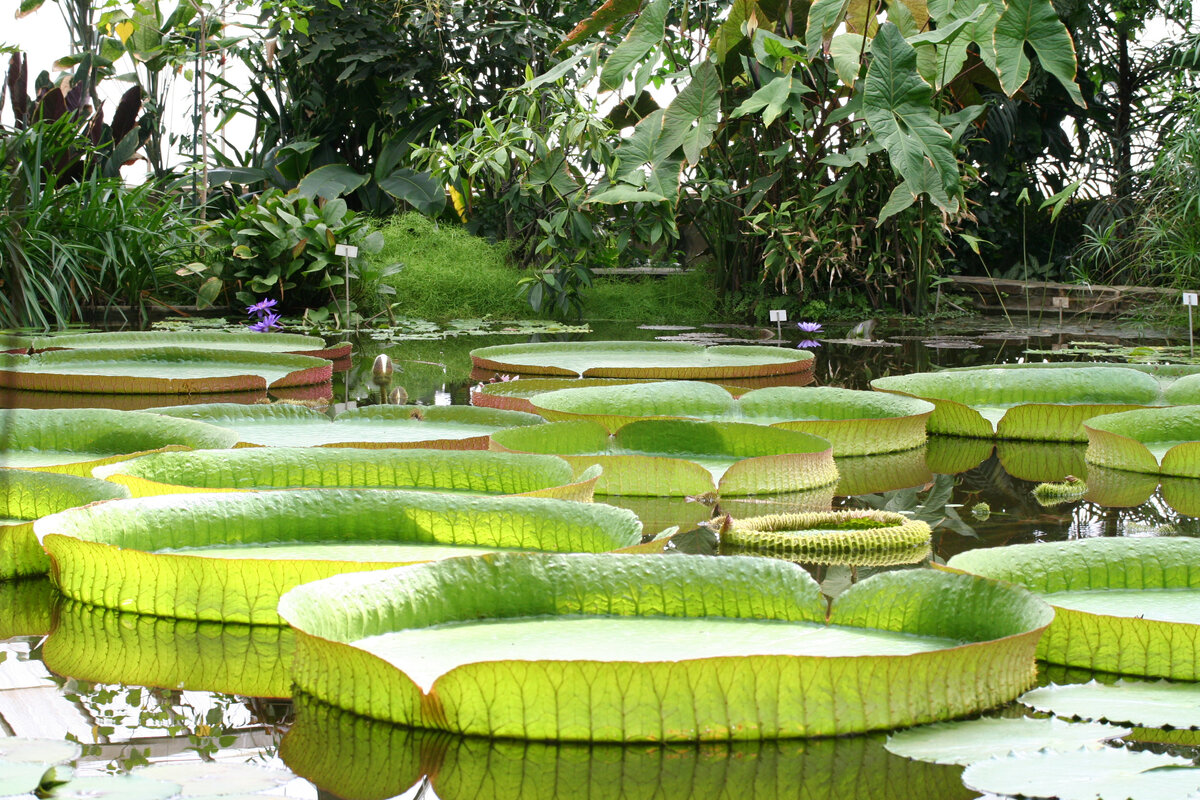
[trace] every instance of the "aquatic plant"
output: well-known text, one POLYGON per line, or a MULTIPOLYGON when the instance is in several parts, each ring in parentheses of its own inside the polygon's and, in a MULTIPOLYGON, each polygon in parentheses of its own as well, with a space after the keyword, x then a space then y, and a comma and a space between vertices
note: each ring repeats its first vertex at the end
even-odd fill
POLYGON ((1144 409, 1090 418, 1084 427, 1088 438, 1087 462, 1115 469, 1192 478, 1200 477, 1200 406, 1188 405, 1179 407, 1144 409))
POLYGON ((1066 475, 1062 481, 1041 483, 1035 487, 1032 493, 1037 502, 1043 506, 1050 506, 1068 502, 1073 502, 1082 498, 1088 491, 1087 483, 1073 475, 1066 475))
POLYGON ((249 334, 239 331, 153 330, 67 334, 58 334, 31 340, 31 348, 36 352, 61 349, 69 350, 154 347, 191 347, 209 350, 233 350, 303 355, 332 360, 349 357, 352 345, 345 341, 328 345, 319 337, 291 333, 249 334))
POLYGON ((735 552, 760 552, 783 556, 794 560, 815 563, 875 563, 876 558, 891 561, 897 556, 907 558, 917 551, 927 551, 931 536, 930 525, 894 512, 868 511, 833 511, 793 514, 783 514, 733 520, 721 536, 722 548, 727 544, 733 546, 735 552))

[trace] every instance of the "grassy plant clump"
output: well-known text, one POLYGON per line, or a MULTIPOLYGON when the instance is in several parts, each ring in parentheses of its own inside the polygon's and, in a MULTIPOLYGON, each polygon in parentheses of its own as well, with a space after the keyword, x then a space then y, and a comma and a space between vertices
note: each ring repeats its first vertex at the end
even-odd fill
POLYGON ((722 317, 718 312, 720 300, 710 275, 699 270, 664 277, 618 278, 599 278, 594 281, 592 289, 585 293, 582 313, 585 319, 630 321, 644 323, 698 324, 716 321, 722 317))

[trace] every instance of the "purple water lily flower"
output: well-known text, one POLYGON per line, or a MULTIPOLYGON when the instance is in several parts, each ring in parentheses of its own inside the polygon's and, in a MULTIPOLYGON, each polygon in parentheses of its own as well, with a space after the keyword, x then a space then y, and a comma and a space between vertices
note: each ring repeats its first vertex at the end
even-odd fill
POLYGON ((797 323, 797 327, 802 331, 806 333, 822 333, 822 324, 818 322, 811 322, 803 321, 797 323))
POLYGON ((280 315, 268 311, 257 321, 248 327, 250 330, 258 332, 265 332, 281 327, 278 323, 280 315))

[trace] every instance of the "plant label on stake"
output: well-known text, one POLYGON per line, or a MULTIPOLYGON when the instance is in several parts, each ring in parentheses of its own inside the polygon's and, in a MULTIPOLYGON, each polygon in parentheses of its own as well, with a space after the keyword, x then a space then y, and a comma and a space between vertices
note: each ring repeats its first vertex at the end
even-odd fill
POLYGON ((1189 347, 1190 355, 1194 357, 1193 309, 1193 307, 1200 305, 1200 293, 1192 292, 1182 292, 1182 303, 1187 307, 1189 322, 1188 326, 1189 336, 1189 347))
POLYGON ((358 247, 346 244, 335 244, 335 255, 344 256, 344 286, 345 308, 345 326, 348 330, 350 317, 349 282, 349 260, 358 256, 358 247))
POLYGON ((787 320, 787 314, 786 310, 769 310, 769 320, 777 323, 777 338, 782 342, 781 323, 787 320))
POLYGON ((1059 310, 1059 323, 1061 328, 1063 322, 1063 310, 1069 307, 1069 298, 1064 296, 1051 297, 1051 305, 1059 310))

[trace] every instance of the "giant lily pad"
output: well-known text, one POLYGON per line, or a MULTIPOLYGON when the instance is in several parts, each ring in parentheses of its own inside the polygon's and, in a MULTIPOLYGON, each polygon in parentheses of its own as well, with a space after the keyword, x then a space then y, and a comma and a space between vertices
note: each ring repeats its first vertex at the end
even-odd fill
POLYGON ((318 337, 287 333, 247 332, 222 331, 172 331, 106 332, 59 335, 34 339, 30 345, 35 352, 67 349, 71 350, 90 349, 137 349, 151 347, 199 348, 209 350, 229 350, 303 355, 332 360, 348 357, 351 351, 350 342, 344 342, 328 346, 318 337))
POLYGON ((570 464, 555 456, 477 451, 390 449, 376 451, 354 448, 286 448, 280 447, 150 454, 133 460, 98 468, 93 474, 128 488, 137 497, 167 493, 290 488, 402 488, 484 494, 526 494, 590 502, 595 478, 575 482, 570 464))
POLYGON ((471 404, 475 406, 537 413, 530 400, 533 396, 561 389, 652 383, 653 379, 619 379, 597 378, 592 379, 570 378, 523 378, 476 385, 471 389, 471 404))
POLYGON ((281 599, 280 615, 299 631, 294 676, 300 690, 355 713, 401 724, 489 736, 566 740, 716 740, 835 735, 950 718, 1004 703, 1033 682, 1035 641, 1051 616, 1050 609, 1023 590, 967 576, 917 570, 877 574, 846 591, 834 602, 830 616, 816 581, 795 565, 759 557, 503 554, 485 558, 464 558, 359 576, 342 576, 297 588, 281 599))
POLYGON ((1050 750, 1033 753, 1020 753, 973 763, 963 773, 963 783, 976 791, 1015 796, 1061 800, 1187 800, 1200 794, 1200 770, 1193 767, 1190 759, 1168 755, 1111 748, 1085 749, 1069 752, 1050 750))
POLYGON ((912 398, 830 387, 778 387, 751 391, 738 398, 722 387, 701 382, 678 381, 642 384, 561 389, 532 397, 529 401, 538 413, 552 420, 593 420, 614 431, 631 422, 647 418, 684 418, 732 422, 748 422, 810 433, 830 440, 835 456, 852 456, 919 448, 925 441, 926 420, 934 409, 932 404, 912 398))
POLYGON ((958 370, 877 378, 870 383, 877 390, 927 399, 937 406, 927 424, 930 433, 983 438, 991 437, 1056 441, 1085 441, 1087 437, 1080 423, 1095 416, 1163 402, 1160 384, 1155 377, 1140 370, 1095 366, 1026 370, 1011 368, 958 370))
POLYGON ((51 630, 53 609, 58 595, 47 578, 39 577, 0 581, 0 640, 21 636, 43 636, 51 630))
POLYGON ((579 471, 597 463, 604 469, 595 489, 598 494, 672 496, 711 494, 716 491, 726 495, 768 494, 801 491, 832 484, 838 479, 829 443, 813 435, 749 424, 684 420, 643 420, 626 425, 612 435, 599 423, 581 420, 495 431, 491 438, 491 449, 561 455, 579 471))
POLYGON ((1200 581, 1200 540, 1164 537, 1160 538, 1103 538, 973 550, 952 557, 947 566, 1026 587, 1056 607, 1056 618, 1038 647, 1038 656, 1048 662, 1111 672, 1188 680, 1200 679, 1200 581))
POLYGON ((470 351, 475 368, 506 373, 595 378, 713 379, 810 374, 813 368, 813 355, 806 351, 764 346, 725 345, 709 347, 688 343, 664 342, 590 341, 499 345, 470 351))
POLYGON ((1144 409, 1093 417, 1084 426, 1088 438, 1087 461, 1110 468, 1194 478, 1200 477, 1200 404, 1179 407, 1144 409))
POLYGON ((78 476, 12 469, 0 469, 0 580, 21 576, 44 574, 49 569, 49 562, 33 531, 33 520, 43 516, 97 501, 129 497, 129 491, 123 487, 102 481, 78 476))
POLYGON ((62 603, 56 613, 54 627, 44 645, 43 658, 47 667, 59 675, 90 682, 218 692, 258 697, 290 697, 291 684, 290 668, 295 644, 293 631, 278 626, 225 624, 130 614, 69 601, 62 603))
POLYGON ((136 348, 50 351, 30 356, 0 354, 0 374, 9 388, 50 392, 157 394, 194 394, 253 391, 320 384, 331 380, 332 362, 309 356, 182 347, 144 347, 136 348))
POLYGON ((204 621, 279 624, 275 608, 279 595, 296 585, 330 575, 473 553, 510 549, 600 552, 639 543, 641 526, 631 512, 607 506, 543 498, 467 496, 393 490, 306 489, 268 492, 171 495, 109 502, 44 517, 34 527, 53 563, 52 576, 61 592, 72 599, 122 611, 204 621))
POLYGON ((501 428, 539 424, 544 421, 539 416, 518 412, 456 406, 401 406, 381 405, 349 410, 332 420, 323 413, 306 407, 283 404, 247 406, 228 404, 211 404, 155 409, 154 413, 206 422, 234 430, 241 444, 281 447, 307 446, 381 448, 487 449, 489 435, 501 428))
POLYGON ((237 436, 230 431, 193 421, 170 419, 156 414, 98 409, 54 410, 14 409, 4 412, 0 454, 0 465, 66 473, 90 477, 91 468, 166 447, 223 448, 233 446, 237 436))
POLYGON ((738 552, 762 552, 811 563, 865 563, 862 559, 870 560, 912 556, 915 550, 923 556, 927 553, 932 531, 927 523, 892 512, 866 510, 862 511, 831 511, 794 514, 781 514, 734 520, 732 524, 722 535, 722 546, 731 545, 738 552))
POLYGON ((737 741, 728 743, 641 745, 521 741, 454 736, 437 731, 406 728, 354 715, 300 694, 295 698, 295 720, 280 744, 280 755, 291 770, 345 800, 383 800, 404 794, 424 781, 441 800, 564 798, 599 800, 618 798, 721 798, 743 793, 757 800, 965 800, 975 796, 961 785, 959 769, 905 760, 885 752, 879 735, 806 740, 737 741))
POLYGON ((1044 719, 991 717, 921 726, 901 731, 889 737, 885 746, 889 752, 909 758, 943 764, 967 765, 974 762, 1015 752, 1037 751, 1048 748, 1059 750, 1075 750, 1081 747, 1102 747, 1103 742, 1128 735, 1132 730, 1099 723, 1073 723, 1055 719, 1044 719))

